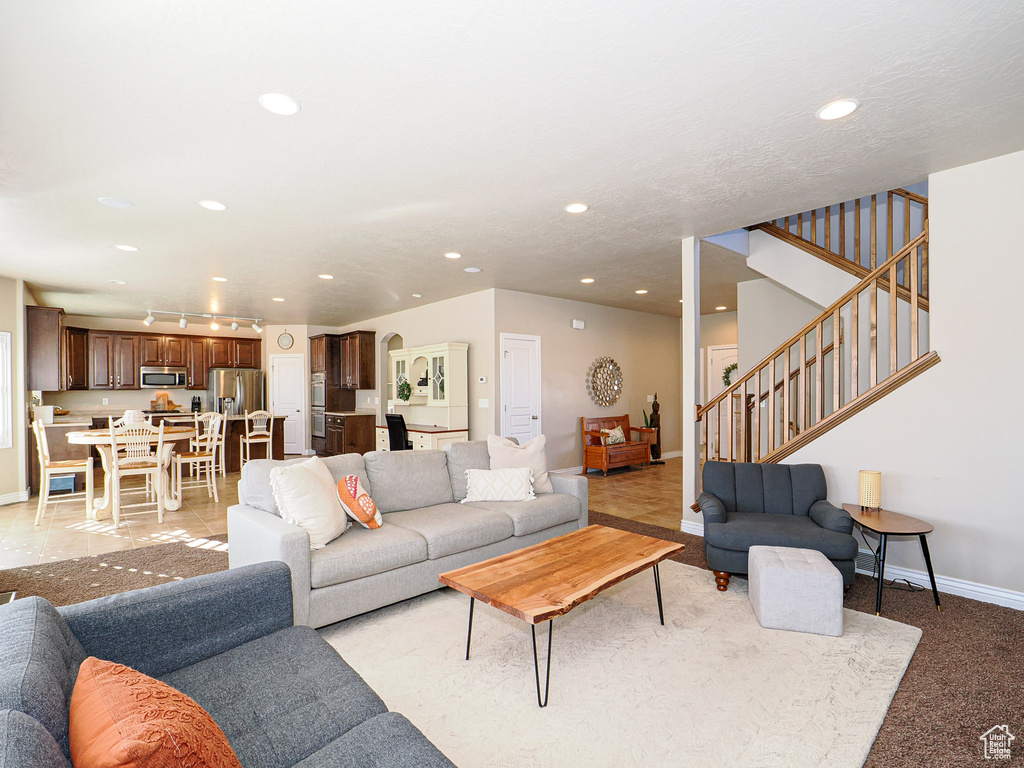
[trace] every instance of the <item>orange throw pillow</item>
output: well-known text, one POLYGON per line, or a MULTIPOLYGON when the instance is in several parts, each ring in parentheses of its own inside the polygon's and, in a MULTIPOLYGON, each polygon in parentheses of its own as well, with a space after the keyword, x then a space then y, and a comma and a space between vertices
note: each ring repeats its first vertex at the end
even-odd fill
POLYGON ((126 666, 89 657, 81 664, 70 702, 69 740, 72 763, 75 768, 154 768, 168 766, 187 768, 242 768, 223 731, 204 709, 189 697, 166 684, 126 666))
POLYGON ((365 528, 374 529, 380 528, 382 524, 382 517, 371 497, 363 490, 357 475, 348 475, 338 482, 337 491, 339 500, 348 515, 365 528))

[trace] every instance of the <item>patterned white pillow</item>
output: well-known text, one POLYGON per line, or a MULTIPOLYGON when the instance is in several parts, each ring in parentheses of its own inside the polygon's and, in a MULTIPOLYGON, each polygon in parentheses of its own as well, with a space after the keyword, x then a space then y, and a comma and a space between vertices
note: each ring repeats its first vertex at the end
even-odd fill
POLYGON ((532 472, 529 467, 493 470, 471 469, 466 470, 467 484, 467 497, 459 503, 483 501, 516 501, 531 500, 535 498, 532 482, 532 472))
POLYGON ((610 430, 606 428, 601 429, 602 437, 602 441, 604 445, 611 445, 625 443, 626 439, 622 426, 618 426, 610 430))
POLYGON ((278 466, 272 469, 269 476, 272 493, 283 520, 306 530, 310 541, 310 549, 319 549, 345 532, 351 524, 338 498, 330 471, 319 457, 314 457, 306 461, 278 466))

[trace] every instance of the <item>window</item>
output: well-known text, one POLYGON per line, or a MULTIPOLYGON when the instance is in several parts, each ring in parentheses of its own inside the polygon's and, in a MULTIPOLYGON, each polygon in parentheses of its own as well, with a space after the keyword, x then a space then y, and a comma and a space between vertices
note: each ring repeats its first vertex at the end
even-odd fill
POLYGON ((0 449, 13 447, 13 397, 12 374, 12 336, 10 332, 0 332, 0 449))

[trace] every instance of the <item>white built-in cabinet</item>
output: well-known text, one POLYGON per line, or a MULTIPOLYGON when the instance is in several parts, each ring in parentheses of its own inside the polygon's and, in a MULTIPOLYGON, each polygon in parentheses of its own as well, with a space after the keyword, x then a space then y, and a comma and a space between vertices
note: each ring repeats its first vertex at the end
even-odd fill
POLYGON ((395 412, 403 414, 407 423, 431 425, 460 430, 468 429, 468 343, 442 343, 431 345, 393 350, 389 354, 388 407, 395 412), (398 398, 398 386, 406 380, 411 386, 411 398, 406 402, 398 398))

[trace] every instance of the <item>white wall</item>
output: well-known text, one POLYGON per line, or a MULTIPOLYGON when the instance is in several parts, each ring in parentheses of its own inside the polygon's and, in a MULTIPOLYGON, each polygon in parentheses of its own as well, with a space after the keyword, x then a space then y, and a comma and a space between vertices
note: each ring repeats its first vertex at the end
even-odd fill
POLYGON ((750 254, 746 261, 749 267, 811 302, 825 308, 859 282, 856 277, 788 243, 762 231, 756 230, 749 233, 750 254))
MULTIPOLYGON (((664 453, 680 450, 680 319, 676 318, 506 290, 495 290, 495 372, 499 371, 500 333, 518 333, 542 336, 543 429, 547 439, 548 463, 553 469, 582 466, 581 416, 629 414, 631 425, 643 426, 643 409, 650 413, 647 395, 658 394, 662 428, 662 449, 664 453), (624 383, 622 395, 616 404, 607 408, 596 405, 586 393, 586 373, 595 358, 608 355, 617 361, 623 373, 624 383), (571 329, 572 318, 585 320, 584 330, 571 329)), ((500 431, 499 398, 495 403, 494 431, 500 431)))
MULTIPOLYGON (((495 371, 494 290, 486 290, 390 314, 331 330, 337 333, 359 330, 376 331, 377 355, 380 341, 388 333, 399 333, 403 338, 405 348, 445 342, 464 342, 469 344, 469 412, 470 440, 485 439, 493 430, 493 415, 495 391, 495 371), (489 406, 483 409, 478 406, 479 399, 488 400, 489 406), (486 385, 478 382, 479 376, 487 377, 486 385)), ((361 409, 374 409, 373 398, 379 395, 375 389, 357 391, 357 407, 361 409)), ((381 376, 377 365, 377 377, 381 376)))
POLYGON ((737 304, 739 367, 740 373, 745 373, 809 322, 816 318, 824 308, 767 279, 742 282, 737 285, 737 304))
MULTIPOLYGON (((856 502, 858 469, 882 470, 882 506, 923 519, 936 526, 929 539, 933 564, 938 574, 1020 592, 1024 591, 1024 568, 1020 567, 1024 543, 1019 475, 1024 415, 1017 388, 1024 379, 1024 358, 1020 353, 1020 288, 1024 281, 1024 256, 1020 242, 1019 212, 1024 206, 1024 151, 935 174, 929 178, 931 324, 932 344, 943 362, 791 456, 786 463, 814 462, 824 465, 832 502, 856 502), (978 397, 985 381, 995 385, 987 397, 978 397)), ((890 541, 888 562, 923 571, 924 565, 916 539, 890 541)))

